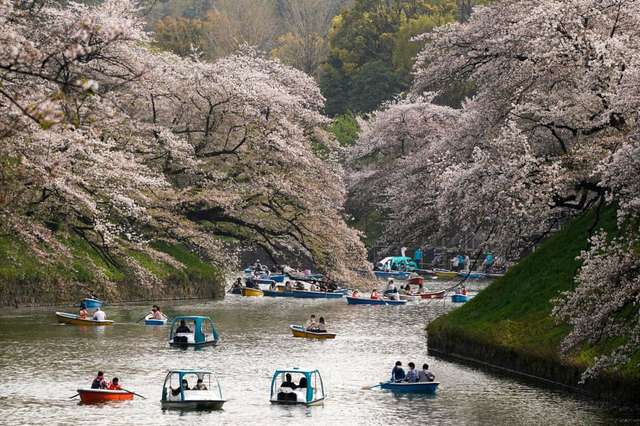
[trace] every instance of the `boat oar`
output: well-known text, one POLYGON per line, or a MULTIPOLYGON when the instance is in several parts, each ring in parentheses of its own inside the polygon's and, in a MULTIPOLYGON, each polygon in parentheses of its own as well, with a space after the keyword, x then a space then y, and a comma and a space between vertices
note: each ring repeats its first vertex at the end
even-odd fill
POLYGON ((121 390, 122 390, 131 394, 133 394, 143 399, 145 399, 147 398, 135 392, 122 388, 121 390))
POLYGON ((365 386, 360 389, 364 390, 370 390, 376 387, 382 386, 381 385, 381 383, 371 386, 365 386))
POLYGON ((77 394, 76 394, 69 398, 70 399, 72 399, 80 395, 79 394, 78 392, 77 394))

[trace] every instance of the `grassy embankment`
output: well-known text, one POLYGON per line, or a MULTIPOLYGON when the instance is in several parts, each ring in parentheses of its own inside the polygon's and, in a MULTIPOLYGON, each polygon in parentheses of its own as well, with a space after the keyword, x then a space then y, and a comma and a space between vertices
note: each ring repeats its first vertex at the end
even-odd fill
MULTIPOLYGON (((431 323, 427 327, 430 352, 462 357, 546 379, 594 394, 635 399, 640 398, 640 351, 619 372, 606 372, 600 380, 588 382, 584 385, 578 384, 581 372, 592 362, 595 356, 607 352, 612 342, 605 342, 595 345, 584 345, 564 358, 560 354, 560 343, 569 330, 568 325, 556 324, 551 317, 552 304, 550 300, 575 286, 574 277, 580 265, 576 258, 587 246, 587 239, 595 218, 594 212, 588 212, 564 227, 515 266, 502 278, 497 280, 468 303, 431 323)), ((609 209, 603 212, 596 227, 611 233, 616 233, 615 210, 609 209)))
POLYGON ((42 252, 39 256, 24 242, 12 235, 0 234, 0 306, 54 304, 76 302, 91 291, 110 302, 125 301, 191 298, 217 298, 223 295, 223 278, 219 271, 182 246, 161 241, 153 243, 150 250, 143 251, 134 247, 122 247, 106 256, 78 235, 71 233, 60 233, 56 238, 66 250, 66 254, 55 253, 51 248, 37 247, 42 252))

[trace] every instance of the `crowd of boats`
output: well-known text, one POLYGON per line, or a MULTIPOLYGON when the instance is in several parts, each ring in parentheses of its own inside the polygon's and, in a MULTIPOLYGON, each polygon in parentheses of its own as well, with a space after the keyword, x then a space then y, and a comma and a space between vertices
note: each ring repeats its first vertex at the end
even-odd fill
MULTIPOLYGON (((373 271, 378 278, 387 277, 386 287, 380 291, 375 288, 369 295, 365 295, 356 289, 351 289, 326 279, 321 274, 287 270, 273 272, 266 266, 258 262, 244 270, 244 277, 237 277, 228 291, 233 294, 249 297, 317 298, 328 299, 340 299, 344 298, 349 305, 403 305, 407 303, 421 300, 444 299, 449 292, 453 303, 465 303, 469 298, 468 292, 462 283, 451 288, 431 291, 425 286, 425 276, 421 275, 415 270, 410 272, 402 271, 373 271)), ((430 279, 435 280, 439 279, 449 280, 453 277, 458 277, 458 272, 441 270, 433 273, 437 275, 425 275, 430 279)))
MULTIPOLYGON (((323 275, 284 267, 276 272, 258 262, 244 270, 244 276, 237 279, 228 292, 247 297, 275 297, 345 299, 349 305, 400 305, 421 300, 443 299, 452 289, 451 301, 457 303, 467 302, 469 294, 461 282, 449 289, 430 291, 425 285, 425 278, 450 280, 459 277, 466 279, 485 279, 491 277, 491 273, 434 269, 427 270, 419 269, 413 260, 405 256, 383 258, 375 272, 376 277, 386 279, 386 288, 365 294, 327 280, 323 275)), ((162 409, 221 409, 225 401, 221 384, 211 371, 186 369, 168 371, 164 381, 161 394, 162 409)), ((138 320, 148 326, 164 326, 170 323, 167 343, 174 348, 200 347, 219 344, 220 337, 212 319, 206 316, 184 315, 168 318, 156 304, 150 311, 138 320)), ((272 377, 269 400, 273 404, 299 404, 312 405, 322 402, 325 397, 325 388, 319 370, 294 367, 275 370, 272 377)), ((81 402, 86 404, 128 400, 143 396, 122 387, 117 377, 107 384, 103 377, 103 372, 99 372, 91 387, 76 389, 81 402)), ((424 364, 423 379, 415 379, 419 374, 410 362, 410 375, 398 374, 399 362, 392 372, 392 379, 365 388, 378 387, 396 392, 435 393, 438 385, 424 364)), ((110 326, 114 324, 103 309, 104 302, 93 296, 80 301, 78 314, 62 312, 55 313, 58 322, 70 325, 85 326, 110 326)), ((318 322, 313 315, 305 325, 291 324, 289 328, 293 337, 313 339, 334 339, 337 334, 328 331, 323 317, 318 322)))

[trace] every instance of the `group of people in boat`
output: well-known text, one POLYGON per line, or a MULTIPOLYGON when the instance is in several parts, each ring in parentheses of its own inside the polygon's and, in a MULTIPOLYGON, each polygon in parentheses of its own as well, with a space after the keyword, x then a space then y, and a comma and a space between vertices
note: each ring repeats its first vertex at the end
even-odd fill
POLYGON ((415 383, 422 382, 432 382, 435 380, 435 376, 429 369, 429 365, 424 363, 421 370, 417 370, 415 364, 409 361, 408 365, 409 369, 405 372, 403 367, 401 361, 397 361, 391 372, 391 381, 396 383, 401 382, 415 383))
POLYGON ((327 328, 325 320, 322 316, 316 321, 316 317, 313 313, 305 325, 305 330, 310 332, 323 333, 327 333, 327 328))
MULTIPOLYGON (((376 289, 373 289, 370 295, 370 299, 378 300, 384 298, 392 300, 399 300, 401 294, 412 295, 411 285, 408 283, 404 286, 402 286, 398 289, 393 279, 389 279, 386 287, 382 294, 376 289)), ((356 298, 361 297, 357 289, 352 292, 352 297, 356 298)), ((422 285, 420 285, 420 292, 422 289, 422 285)))
POLYGON ((79 312, 78 319, 86 320, 103 321, 107 320, 107 316, 105 312, 101 310, 98 306, 92 315, 91 315, 86 307, 84 303, 81 303, 79 312))
POLYGON ((308 385, 306 377, 301 377, 297 385, 292 381, 292 377, 290 373, 286 373, 285 379, 280 386, 278 390, 277 399, 280 401, 299 401, 306 402, 306 397, 307 389, 308 385))
POLYGON ((91 389, 114 390, 123 390, 119 383, 119 379, 117 377, 113 377, 111 381, 107 382, 102 371, 98 371, 97 375, 92 382, 91 389))
POLYGON ((202 378, 198 378, 195 386, 190 387, 187 379, 186 378, 182 380, 182 385, 176 388, 169 387, 170 391, 170 395, 175 398, 169 398, 172 399, 178 399, 182 391, 197 391, 208 390, 207 386, 204 383, 202 378))

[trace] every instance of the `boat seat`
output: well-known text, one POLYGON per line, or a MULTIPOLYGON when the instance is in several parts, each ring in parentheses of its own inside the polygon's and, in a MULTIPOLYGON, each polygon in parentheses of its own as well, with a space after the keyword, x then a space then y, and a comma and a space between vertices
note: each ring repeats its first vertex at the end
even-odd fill
POLYGON ((192 333, 176 333, 176 334, 173 339, 174 343, 183 344, 191 343, 195 343, 194 334, 192 333))

